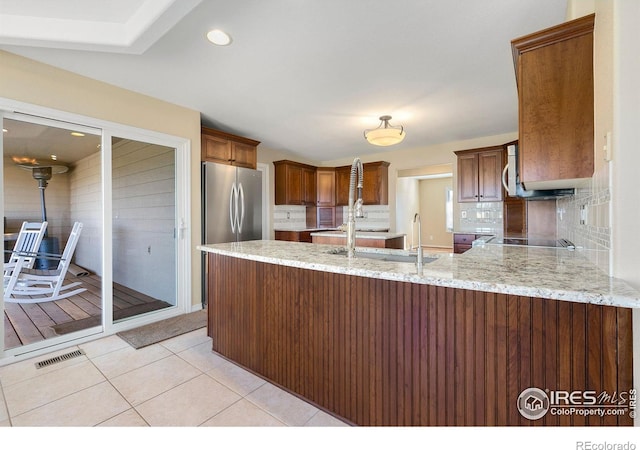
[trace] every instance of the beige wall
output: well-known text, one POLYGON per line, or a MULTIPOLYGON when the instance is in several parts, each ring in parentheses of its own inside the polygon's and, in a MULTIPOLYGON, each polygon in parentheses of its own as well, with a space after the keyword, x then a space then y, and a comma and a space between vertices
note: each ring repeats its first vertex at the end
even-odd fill
POLYGON ((0 50, 0 97, 66 112, 154 131, 191 140, 191 224, 192 250, 192 304, 196 306, 201 303, 200 279, 201 275, 201 258, 195 247, 200 242, 200 116, 199 112, 120 88, 6 52, 0 50))
POLYGON ((453 237, 452 233, 446 230, 446 190, 452 188, 452 177, 446 178, 427 179, 419 181, 420 202, 420 212, 422 233, 422 245, 427 246, 453 248, 453 237))

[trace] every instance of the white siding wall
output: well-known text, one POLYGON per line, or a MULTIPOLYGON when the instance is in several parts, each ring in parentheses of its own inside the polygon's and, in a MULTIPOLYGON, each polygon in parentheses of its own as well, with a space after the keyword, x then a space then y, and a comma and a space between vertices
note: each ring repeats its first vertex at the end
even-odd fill
POLYGON ((133 141, 124 140, 113 145, 113 275, 114 281, 161 300, 175 304, 176 275, 176 242, 174 237, 175 217, 175 149, 133 141))
POLYGON ((76 162, 70 175, 70 191, 69 195, 70 211, 70 225, 77 220, 83 223, 83 229, 75 251, 75 263, 80 266, 102 277, 102 267, 101 263, 102 253, 102 239, 101 212, 102 208, 101 197, 101 154, 99 152, 76 162))

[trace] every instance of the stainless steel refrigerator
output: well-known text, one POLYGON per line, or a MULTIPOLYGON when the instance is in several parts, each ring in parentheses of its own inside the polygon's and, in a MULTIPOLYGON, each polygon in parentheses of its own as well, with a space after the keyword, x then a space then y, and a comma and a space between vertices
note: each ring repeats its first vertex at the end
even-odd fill
MULTIPOLYGON (((211 244, 262 239, 262 175, 260 171, 209 162, 202 162, 202 214, 203 220, 202 244, 211 244)), ((206 281, 208 277, 208 268, 206 254, 203 254, 203 305, 206 305, 206 281)))

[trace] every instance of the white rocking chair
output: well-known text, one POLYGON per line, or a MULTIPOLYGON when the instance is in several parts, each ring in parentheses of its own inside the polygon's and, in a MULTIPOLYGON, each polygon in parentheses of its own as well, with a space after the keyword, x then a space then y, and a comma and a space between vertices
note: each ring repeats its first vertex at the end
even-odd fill
POLYGON ((10 276, 17 264, 23 268, 31 269, 35 261, 37 253, 39 249, 47 228, 48 222, 28 222, 24 221, 22 225, 10 257, 8 261, 4 263, 4 277, 10 276))
POLYGON ((36 256, 51 259, 55 259, 59 261, 57 268, 52 270, 43 270, 27 268, 16 264, 10 277, 5 277, 4 296, 4 301, 14 303, 36 303, 60 300, 84 292, 86 288, 75 289, 70 291, 69 289, 79 286, 81 282, 75 282, 65 285, 63 283, 79 238, 83 225, 79 222, 75 222, 62 255, 56 255, 44 253, 40 253, 36 256), (44 296, 34 298, 31 296, 44 296))

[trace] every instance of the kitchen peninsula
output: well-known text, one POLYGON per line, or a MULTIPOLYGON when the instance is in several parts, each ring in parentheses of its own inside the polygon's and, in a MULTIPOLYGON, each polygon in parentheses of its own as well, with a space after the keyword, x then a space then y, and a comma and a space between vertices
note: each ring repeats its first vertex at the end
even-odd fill
MULTIPOLYGON (((374 231, 356 231, 355 240, 357 247, 370 247, 396 249, 405 249, 405 244, 406 234, 374 231)), ((347 240, 346 232, 339 230, 332 230, 328 231, 319 231, 311 233, 312 242, 319 244, 341 245, 345 247, 347 240)))
MULTIPOLYGON (((527 388, 624 392, 632 388, 632 353, 631 308, 640 307, 640 294, 618 280, 607 277, 577 250, 492 245, 473 249, 463 254, 437 254, 418 276, 414 264, 364 257, 350 258, 335 253, 336 246, 278 241, 254 241, 200 246, 208 255, 211 276, 208 281, 208 332, 213 340, 213 350, 335 415, 356 425, 632 425, 630 414, 599 417, 548 415, 534 422, 522 416, 517 407, 518 395, 527 388)), ((404 251, 365 249, 369 252, 407 255, 404 251)))

